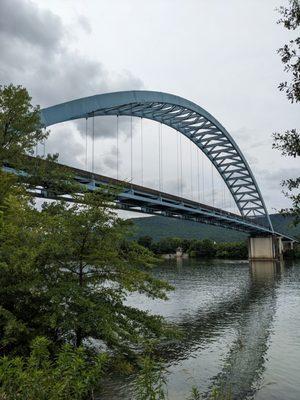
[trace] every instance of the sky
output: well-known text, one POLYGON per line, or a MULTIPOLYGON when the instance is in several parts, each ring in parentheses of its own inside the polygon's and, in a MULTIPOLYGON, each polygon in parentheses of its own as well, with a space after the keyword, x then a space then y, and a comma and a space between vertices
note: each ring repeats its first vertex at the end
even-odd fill
MULTIPOLYGON (((280 82, 288 79, 276 50, 294 36, 275 21, 279 18, 276 8, 287 3, 283 0, 184 0, 86 0, 0 0, 0 84, 19 84, 25 86, 31 94, 33 103, 45 107, 73 99, 106 92, 136 89, 163 91, 181 96, 198 104, 220 121, 235 139, 247 159, 259 185, 270 213, 289 205, 288 201, 281 192, 280 182, 284 179, 299 176, 299 167, 296 160, 282 157, 278 151, 272 149, 272 133, 299 127, 299 105, 290 103, 277 87, 280 82)), ((234 211, 234 206, 217 172, 212 170, 209 163, 201 154, 199 164, 197 150, 182 138, 184 165, 183 180, 179 182, 177 149, 178 133, 167 127, 162 127, 163 190, 176 194, 180 189, 185 196, 211 204, 213 198, 218 206, 234 211)), ((156 188, 159 184, 158 170, 158 124, 148 121, 133 121, 133 174, 131 178, 130 153, 130 119, 119 118, 120 143, 118 153, 121 178, 156 188), (141 155, 141 128, 143 132, 143 169, 141 155)), ((85 160, 85 121, 75 121, 53 126, 46 144, 46 152, 59 153, 61 162, 81 168, 91 168, 91 138, 88 139, 88 161, 85 160)), ((95 123, 96 131, 95 160, 96 172, 115 177, 117 153, 116 140, 116 117, 99 117, 95 123)), ((91 120, 87 133, 91 135, 91 120)), ((43 153, 43 146, 39 146, 38 152, 43 153)))

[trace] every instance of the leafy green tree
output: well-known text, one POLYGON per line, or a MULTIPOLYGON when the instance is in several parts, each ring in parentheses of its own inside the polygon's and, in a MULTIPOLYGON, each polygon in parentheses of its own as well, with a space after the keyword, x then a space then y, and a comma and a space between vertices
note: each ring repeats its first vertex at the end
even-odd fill
MULTIPOLYGON (((300 36, 295 39, 290 41, 277 51, 278 52, 284 65, 284 70, 291 75, 291 82, 286 81, 279 84, 279 90, 285 92, 289 101, 296 103, 300 101, 300 36)), ((273 147, 281 151, 282 155, 286 156, 299 157, 300 153, 300 133, 295 128, 282 133, 274 133, 274 140, 273 147)), ((300 223, 300 196, 299 192, 300 184, 300 177, 293 179, 288 179, 282 182, 285 194, 292 202, 292 206, 281 211, 284 215, 291 215, 295 216, 294 224, 300 223)), ((287 30, 299 31, 300 23, 300 4, 298 0, 289 0, 289 7, 282 6, 279 10, 281 17, 278 23, 282 24, 287 30)))
POLYGON ((0 86, 0 165, 2 166, 4 162, 14 162, 15 165, 19 163, 25 154, 33 154, 34 148, 38 143, 46 139, 48 135, 47 131, 43 130, 40 120, 40 110, 38 106, 35 107, 31 105, 31 98, 26 89, 20 86, 14 86, 11 84, 7 86, 0 86))
POLYGON ((41 142, 45 141, 48 136, 49 132, 44 129, 40 121, 40 107, 31 105, 31 98, 24 87, 11 85, 5 86, 0 86, 0 168, 4 165, 14 167, 19 173, 17 176, 19 183, 26 185, 27 189, 35 190, 37 186, 42 186, 44 190, 49 192, 47 197, 74 193, 78 187, 74 183, 72 176, 67 169, 57 164, 58 158, 58 154, 45 156, 45 161, 40 157, 32 157, 36 145, 41 142))
POLYGON ((18 176, 18 180, 21 184, 25 185, 28 191, 35 192, 36 188, 41 187, 42 189, 41 193, 44 196, 55 199, 67 195, 70 200, 73 194, 84 190, 74 179, 74 175, 68 167, 58 164, 58 154, 52 155, 48 154, 44 159, 40 157, 30 158, 25 159, 22 166, 22 171, 26 173, 18 176))
POLYGON ((36 335, 42 334, 42 322, 47 315, 46 310, 49 298, 45 290, 40 289, 44 286, 40 272, 37 268, 36 261, 40 251, 42 226, 39 219, 40 214, 33 206, 23 187, 18 184, 15 176, 8 174, 0 173, 0 209, 1 213, 0 238, 0 355, 7 354, 28 354, 29 345, 36 335))
POLYGON ((120 220, 112 209, 112 200, 104 190, 92 194, 74 195, 74 204, 56 200, 53 204, 45 204, 42 211, 37 210, 25 190, 32 189, 39 184, 55 196, 70 192, 63 184, 69 184, 73 177, 55 164, 57 157, 49 156, 47 160, 28 158, 35 145, 46 137, 41 128, 39 120, 39 108, 31 106, 30 97, 25 88, 10 86, 1 88, 1 162, 11 162, 29 172, 25 177, 0 172, 0 354, 15 354, 28 355, 31 341, 38 336, 43 336, 51 340, 56 351, 66 342, 78 347, 93 339, 95 343, 126 354, 142 344, 145 338, 158 337, 167 333, 162 319, 126 305, 125 300, 130 293, 136 291, 154 298, 166 298, 167 291, 171 289, 169 285, 153 278, 149 270, 154 261, 152 253, 136 243, 129 243, 125 240, 129 233, 130 228, 127 222, 120 220))
POLYGON ((153 298, 166 298, 166 292, 172 288, 168 284, 153 278, 147 270, 155 260, 149 251, 136 243, 123 241, 128 235, 130 227, 126 221, 120 220, 112 209, 111 199, 103 193, 84 194, 79 200, 84 204, 60 202, 44 205, 42 213, 28 203, 28 199, 13 198, 8 192, 0 237, 0 269, 0 350, 2 354, 28 352, 30 342, 38 335, 47 336, 57 347, 66 342, 78 347, 92 339, 102 342, 110 349, 128 354, 134 346, 142 345, 144 339, 159 337, 168 333, 161 318, 126 305, 125 300, 130 292, 139 292, 153 298))
POLYGON ((134 242, 124 242, 129 233, 128 222, 120 220, 112 209, 111 199, 102 192, 85 194, 79 199, 82 204, 61 202, 44 206, 42 214, 44 221, 43 249, 37 261, 38 267, 42 272, 52 300, 52 309, 51 322, 54 328, 59 326, 58 339, 70 342, 79 347, 86 339, 100 340, 112 349, 128 352, 133 345, 141 345, 144 338, 157 337, 164 334, 163 322, 160 318, 126 305, 125 301, 129 293, 138 292, 153 298, 166 298, 166 292, 172 288, 168 284, 153 278, 149 272, 141 267, 149 268, 154 263, 154 258, 148 250, 134 242))
POLYGON ((92 392, 102 373, 104 357, 99 351, 104 347, 117 356, 119 360, 132 354, 149 339, 154 340, 170 333, 162 318, 154 316, 126 304, 126 298, 133 292, 139 292, 153 298, 165 298, 171 287, 166 283, 153 278, 149 269, 155 261, 151 252, 138 244, 126 241, 130 228, 128 222, 120 220, 113 210, 112 199, 105 190, 77 195, 79 189, 72 184, 72 176, 56 164, 57 156, 48 156, 46 160, 28 157, 37 143, 46 137, 39 123, 39 107, 31 107, 29 95, 24 88, 11 86, 1 88, 0 163, 12 165, 26 173, 17 175, 0 172, 0 398, 11 399, 81 399, 93 396, 92 392), (44 204, 43 210, 38 210, 28 192, 40 184, 55 198, 61 194, 72 193, 74 204, 56 200, 53 204, 44 204))

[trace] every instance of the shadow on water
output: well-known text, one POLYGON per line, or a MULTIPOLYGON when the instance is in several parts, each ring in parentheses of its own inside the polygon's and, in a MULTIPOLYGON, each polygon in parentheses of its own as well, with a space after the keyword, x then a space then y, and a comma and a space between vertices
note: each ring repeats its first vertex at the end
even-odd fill
MULTIPOLYGON (((231 399, 244 399, 248 397, 252 397, 259 386, 260 378, 263 372, 269 336, 272 329, 272 322, 276 309, 276 286, 283 270, 283 264, 265 262, 252 262, 247 273, 246 264, 234 269, 235 265, 220 266, 219 263, 205 268, 201 266, 190 270, 184 266, 178 264, 174 275, 174 266, 169 266, 170 270, 164 271, 165 276, 159 276, 167 279, 171 275, 171 283, 179 281, 179 290, 185 283, 180 282, 180 276, 191 275, 187 278, 191 288, 191 296, 205 287, 208 292, 218 291, 226 277, 221 274, 227 274, 227 281, 231 279, 234 270, 236 286, 228 293, 221 291, 221 295, 210 307, 202 301, 201 292, 199 298, 195 297, 196 306, 186 313, 180 313, 176 318, 176 324, 183 333, 183 339, 170 343, 162 343, 159 349, 160 355, 167 368, 174 369, 173 365, 188 365, 193 357, 199 357, 199 349, 210 349, 213 342, 226 336, 226 330, 230 329, 234 331, 233 341, 225 342, 222 359, 218 361, 218 367, 208 378, 206 384, 207 394, 213 388, 218 390, 221 396, 231 393, 231 399), (215 280, 219 280, 219 286, 215 286, 215 280), (194 273, 199 275, 194 279, 194 273)), ((131 399, 131 391, 133 376, 121 381, 113 379, 105 390, 101 399, 131 399)), ((197 364, 198 374, 205 374, 205 360, 201 359, 197 364)), ((180 395, 173 395, 170 389, 170 399, 181 399, 180 395)), ((177 380, 180 386, 180 371, 176 370, 177 380)), ((213 357, 220 358, 216 351, 213 357)), ((182 304, 186 300, 182 294, 182 304)))
POLYGON ((162 345, 161 349, 163 358, 167 361, 174 361, 183 357, 187 357, 189 352, 193 351, 195 346, 198 346, 201 341, 207 338, 212 338, 222 334, 223 328, 235 321, 237 316, 244 316, 247 320, 249 312, 255 312, 251 304, 263 304, 269 300, 270 292, 274 295, 275 282, 280 276, 280 272, 284 265, 265 261, 263 262, 252 262, 249 271, 249 280, 245 286, 242 286, 236 291, 212 306, 213 307, 203 310, 201 307, 192 314, 182 316, 180 321, 175 324, 184 333, 184 340, 167 345, 162 345))
POLYGON ((232 399, 243 399, 253 396, 259 387, 259 383, 264 369, 265 357, 268 347, 268 340, 272 327, 272 323, 276 308, 276 297, 275 284, 278 279, 283 268, 283 264, 265 261, 259 262, 251 262, 250 268, 251 280, 251 286, 248 295, 248 301, 242 317, 239 321, 238 334, 226 357, 222 371, 212 379, 212 387, 217 388, 221 397, 230 394, 232 399))

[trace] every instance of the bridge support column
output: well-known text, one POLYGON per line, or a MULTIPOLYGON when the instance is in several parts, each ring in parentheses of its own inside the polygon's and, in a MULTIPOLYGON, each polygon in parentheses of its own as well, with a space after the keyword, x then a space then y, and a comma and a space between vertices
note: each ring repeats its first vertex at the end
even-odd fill
POLYGON ((278 260, 282 258, 283 248, 281 237, 277 237, 274 235, 267 236, 260 236, 250 237, 248 243, 249 260, 265 261, 278 260))

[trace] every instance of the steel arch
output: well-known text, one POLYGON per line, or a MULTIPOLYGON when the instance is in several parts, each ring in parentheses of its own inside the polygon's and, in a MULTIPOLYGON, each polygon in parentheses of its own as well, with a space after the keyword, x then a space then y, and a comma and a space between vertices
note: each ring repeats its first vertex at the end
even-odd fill
POLYGON ((46 108, 41 110, 41 121, 46 126, 77 119, 98 116, 112 115, 141 117, 156 121, 171 127, 187 137, 209 158, 221 176, 231 193, 242 215, 247 217, 266 216, 269 227, 273 231, 272 224, 259 188, 251 169, 237 144, 225 128, 208 112, 196 104, 181 97, 166 93, 151 91, 124 91, 120 92, 106 93, 74 100, 46 108))

